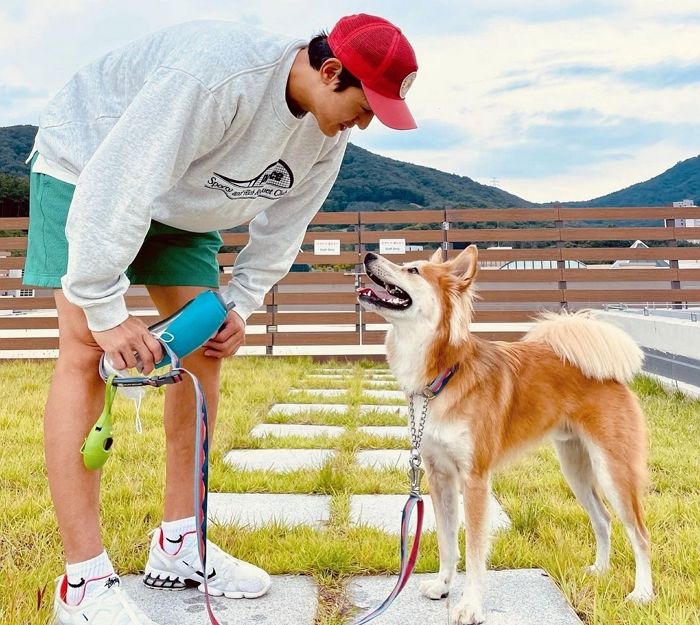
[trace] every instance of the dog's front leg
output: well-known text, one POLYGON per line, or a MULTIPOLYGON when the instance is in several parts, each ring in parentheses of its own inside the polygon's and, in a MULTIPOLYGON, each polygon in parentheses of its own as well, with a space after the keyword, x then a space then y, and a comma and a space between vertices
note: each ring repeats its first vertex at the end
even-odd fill
POLYGON ((428 581, 421 582, 420 587, 421 593, 431 599, 440 599, 447 596, 454 576, 459 555, 458 538, 459 508, 459 495, 456 471, 453 469, 445 471, 440 469, 426 459, 426 467, 432 503, 434 509, 436 520, 440 565, 437 577, 428 581))
POLYGON ((464 590, 460 601, 452 612, 452 618, 454 625, 476 625, 484 622, 485 618, 483 607, 483 589, 486 577, 486 565, 489 548, 488 513, 489 482, 488 476, 471 474, 465 479, 463 488, 466 534, 466 578, 464 590))

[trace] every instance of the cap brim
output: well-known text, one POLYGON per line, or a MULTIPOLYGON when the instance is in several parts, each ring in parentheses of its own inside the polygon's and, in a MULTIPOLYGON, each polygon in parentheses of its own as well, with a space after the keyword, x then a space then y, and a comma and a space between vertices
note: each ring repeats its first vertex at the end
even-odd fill
POLYGON ((393 129, 403 130, 416 129, 417 125, 406 103, 403 99, 396 99, 387 97, 367 87, 363 83, 363 90, 373 112, 381 123, 393 129))

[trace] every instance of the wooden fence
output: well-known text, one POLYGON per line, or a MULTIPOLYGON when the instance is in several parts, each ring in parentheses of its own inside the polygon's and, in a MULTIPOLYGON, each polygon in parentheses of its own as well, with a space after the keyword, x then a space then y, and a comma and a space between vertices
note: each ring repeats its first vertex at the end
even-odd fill
MULTIPOLYGON (((461 209, 366 213, 321 213, 313 220, 295 263, 310 270, 291 273, 269 291, 263 307, 249 318, 246 343, 248 353, 287 354, 291 353, 347 355, 381 353, 386 327, 381 316, 360 310, 354 289, 367 283, 360 264, 366 251, 378 251, 382 239, 404 239, 408 252, 387 256, 397 262, 428 258, 431 251, 441 246, 451 258, 470 242, 480 247, 479 301, 476 307, 474 331, 488 338, 514 340, 523 335, 523 325, 539 311, 615 305, 685 307, 700 303, 700 247, 678 243, 700 239, 700 228, 676 227, 676 219, 700 219, 700 208, 554 208, 536 209, 461 209), (340 241, 340 253, 331 256, 314 254, 315 241, 340 241), (645 241, 650 247, 629 248, 630 242, 645 241), (630 220, 650 225, 629 226, 630 220)), ((49 290, 22 291, 21 275, 26 247, 27 217, 0 218, 0 249, 0 307, 0 355, 54 356, 59 341, 53 299, 49 290)), ((222 285, 229 281, 230 269, 249 236, 244 232, 224 232, 225 249, 219 256, 222 285)), ((156 319, 154 307, 144 288, 133 285, 127 296, 127 306, 149 322, 156 319)))

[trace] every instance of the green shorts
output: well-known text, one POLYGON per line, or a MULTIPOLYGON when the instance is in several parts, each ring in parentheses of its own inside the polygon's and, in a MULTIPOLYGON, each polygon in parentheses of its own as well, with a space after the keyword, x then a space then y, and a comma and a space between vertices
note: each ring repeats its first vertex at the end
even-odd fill
MULTIPOLYGON (((132 284, 175 286, 200 286, 219 288, 219 268, 217 256, 223 240, 218 232, 196 233, 181 230, 158 222, 152 221, 144 242, 135 259, 125 273, 132 284)), ((66 221, 75 186, 44 174, 31 172, 30 177, 30 211, 27 254, 23 279, 24 285, 37 287, 60 288, 62 276, 67 272, 68 245, 65 233, 66 221)))

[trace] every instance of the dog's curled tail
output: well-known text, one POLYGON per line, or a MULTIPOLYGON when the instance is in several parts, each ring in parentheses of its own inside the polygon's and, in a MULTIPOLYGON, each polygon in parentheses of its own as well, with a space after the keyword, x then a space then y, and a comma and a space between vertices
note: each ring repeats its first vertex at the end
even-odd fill
POLYGON ((600 380, 616 380, 622 383, 630 382, 636 373, 640 371, 644 358, 643 353, 632 338, 622 330, 611 324, 594 318, 591 310, 584 310, 574 313, 544 313, 540 319, 526 335, 523 340, 530 341, 542 341, 549 345, 562 360, 577 367, 588 377, 600 380))

